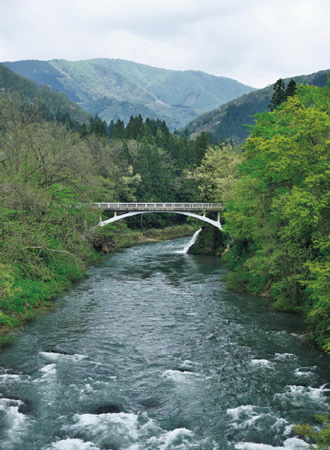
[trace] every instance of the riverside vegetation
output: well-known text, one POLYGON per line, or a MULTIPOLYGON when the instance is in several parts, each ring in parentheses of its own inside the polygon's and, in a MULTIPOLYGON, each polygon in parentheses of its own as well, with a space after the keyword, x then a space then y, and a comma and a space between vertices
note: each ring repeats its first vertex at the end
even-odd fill
MULTIPOLYGON (((225 233, 212 233, 211 237, 199 236, 199 252, 225 253, 223 258, 229 268, 228 285, 233 288, 241 287, 255 293, 274 298, 274 309, 303 313, 309 327, 308 338, 325 351, 329 351, 329 208, 329 87, 298 86, 285 97, 285 85, 278 82, 275 86, 272 111, 260 114, 242 150, 234 149, 230 141, 210 146, 207 133, 202 133, 194 140, 189 140, 186 133, 171 133, 164 121, 132 116, 127 125, 122 120, 108 125, 96 116, 86 125, 68 121, 67 114, 55 117, 44 104, 27 104, 16 96, 3 95, 0 106, 1 149, 0 158, 1 190, 1 242, 0 280, 1 324, 6 330, 33 316, 36 308, 83 275, 86 265, 98 258, 95 249, 109 250, 133 241, 125 224, 121 223, 90 232, 99 219, 99 213, 84 204, 94 201, 217 201, 225 202, 225 233)), ((142 218, 145 229, 181 225, 186 221, 180 216, 151 215, 142 218)), ((132 218, 126 222, 131 229, 139 228, 141 219, 132 218)))
MULTIPOLYGON (((308 339, 322 349, 329 352, 329 177, 329 102, 330 86, 321 88, 297 85, 294 92, 272 104, 272 111, 260 114, 242 150, 234 149, 229 141, 210 146, 208 135, 204 132, 194 140, 189 140, 187 133, 170 133, 165 122, 132 116, 127 125, 119 120, 109 126, 96 116, 87 124, 71 123, 67 115, 55 117, 45 105, 28 103, 14 95, 3 95, 0 100, 0 218, 0 309, 1 343, 10 342, 8 330, 26 320, 33 318, 39 310, 52 304, 50 300, 71 283, 83 277, 87 265, 98 260, 101 255, 96 250, 109 251, 141 239, 141 235, 130 230, 139 228, 140 222, 134 218, 127 222, 129 227, 122 223, 91 231, 99 219, 99 213, 87 204, 96 201, 197 201, 222 201, 226 204, 224 233, 201 234, 200 250, 221 255, 229 268, 228 285, 271 297, 275 309, 303 313, 309 328, 308 339)), ((193 228, 188 226, 182 231, 174 226, 184 224, 182 217, 148 215, 144 220, 144 228, 155 228, 159 231, 149 231, 149 239, 165 235, 158 230, 171 225, 170 238, 191 232, 193 228)), ((297 432, 315 439, 321 449, 326 441, 329 427, 323 429, 321 438, 310 426, 297 427, 297 432)), ((276 94, 283 94, 284 86, 279 82, 276 94)))
MULTIPOLYGON (((202 196, 209 190, 208 195, 227 200, 226 205, 224 233, 215 233, 209 226, 197 242, 195 253, 207 252, 222 255, 230 271, 227 277, 227 285, 233 289, 242 289, 271 297, 274 301, 272 308, 277 310, 297 312, 304 315, 308 328, 308 339, 326 352, 330 352, 329 323, 330 301, 329 200, 330 172, 329 168, 330 92, 330 79, 327 87, 321 88, 298 85, 289 95, 285 95, 285 86, 280 79, 275 88, 270 112, 260 114, 242 150, 241 163, 232 157, 231 162, 239 168, 231 173, 238 178, 229 177, 231 189, 223 192, 223 176, 218 176, 224 165, 207 163, 218 157, 212 150, 207 152, 196 174, 200 182, 199 186, 202 196)), ((330 444, 330 424, 327 416, 315 415, 316 419, 323 423, 323 427, 314 427, 309 424, 298 424, 293 429, 298 435, 308 438, 312 449, 327 449, 330 444)))
MULTIPOLYGON (((224 157, 209 149, 195 175, 199 178, 201 194, 226 201, 224 234, 220 241, 208 249, 214 253, 223 253, 230 241, 230 247, 222 257, 230 270, 227 281, 230 288, 242 288, 260 295, 267 295, 274 300, 273 309, 303 313, 309 328, 308 339, 326 351, 330 351, 329 334, 330 287, 329 280, 330 265, 329 256, 329 106, 330 85, 324 88, 297 85, 294 95, 279 99, 272 111, 259 114, 239 157, 241 162, 232 160, 238 168, 228 180, 232 189, 224 190, 224 172, 220 177, 217 171, 224 170, 224 165, 216 164, 216 158, 224 157), (207 163, 212 158, 213 164, 207 163)), ((206 244, 199 242, 197 252, 202 252, 206 244)), ((276 88, 284 91, 284 85, 279 83, 276 88)), ((280 93, 275 91, 273 98, 280 93)))
POLYGON ((326 351, 330 351, 329 331, 330 293, 329 226, 329 191, 330 181, 329 158, 329 129, 330 86, 323 88, 298 85, 296 93, 271 112, 260 115, 244 147, 243 160, 239 167, 239 179, 232 191, 232 199, 228 202, 226 231, 235 239, 235 243, 225 257, 228 267, 233 270, 229 278, 231 284, 238 283, 259 294, 265 293, 275 300, 272 308, 303 313, 309 326, 309 339, 326 351))
MULTIPOLYGON (((119 120, 112 130, 97 117, 77 129, 79 123, 68 120, 68 114, 54 116, 47 105, 40 103, 25 102, 17 95, 8 94, 2 96, 0 103, 0 174, 1 178, 0 197, 0 313, 1 344, 9 342, 8 330, 26 320, 33 318, 40 309, 51 305, 50 300, 71 283, 84 275, 86 266, 101 257, 97 250, 111 251, 116 248, 144 239, 172 238, 192 234, 196 227, 184 224, 182 219, 149 215, 143 219, 143 226, 147 231, 142 239, 141 234, 131 231, 122 223, 104 228, 94 229, 99 220, 99 213, 87 204, 96 201, 173 201, 180 201, 194 195, 190 181, 184 171, 197 164, 202 158, 208 142, 205 134, 195 141, 189 141, 186 135, 172 135, 164 122, 147 119, 144 123, 141 116, 133 117, 126 126, 119 120), (166 225, 166 231, 160 231, 166 225)), ((130 229, 140 227, 140 220, 130 220, 130 229)))

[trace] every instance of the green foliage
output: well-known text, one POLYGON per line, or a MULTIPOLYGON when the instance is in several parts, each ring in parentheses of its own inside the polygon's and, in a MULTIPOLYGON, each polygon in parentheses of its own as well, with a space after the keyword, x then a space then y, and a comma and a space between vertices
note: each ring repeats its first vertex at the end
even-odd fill
MULTIPOLYGON (((141 115, 130 118, 127 127, 121 119, 115 123, 111 122, 108 128, 99 118, 95 117, 88 126, 84 124, 81 129, 80 136, 84 140, 92 155, 95 172, 102 177, 102 190, 98 193, 102 202, 106 197, 119 201, 178 201, 195 201, 198 194, 196 182, 188 173, 203 159, 208 146, 208 137, 204 132, 194 140, 189 140, 186 133, 178 134, 172 134, 164 121, 147 118, 144 122, 141 115)), ((141 219, 132 218, 127 221, 132 228, 141 227, 141 221, 144 228, 169 226, 182 221, 182 217, 165 215, 149 215, 141 219)))
POLYGON ((93 260, 92 244, 88 242, 88 231, 98 222, 97 212, 83 206, 79 203, 93 200, 102 187, 102 179, 94 172, 92 155, 87 143, 80 140, 79 136, 58 123, 45 121, 38 106, 25 105, 16 97, 8 96, 0 99, 0 142, 1 154, 0 175, 1 179, 0 190, 0 325, 5 328, 15 326, 23 319, 28 319, 34 316, 34 310, 46 300, 57 294, 72 281, 82 277, 87 263, 93 260))
POLYGON ((300 424, 293 426, 293 430, 301 437, 305 437, 312 440, 313 444, 308 445, 311 449, 315 449, 324 450, 329 449, 330 445, 330 421, 327 415, 316 415, 315 418, 316 420, 324 425, 321 429, 314 427, 309 424, 300 424))
POLYGON ((305 316, 310 327, 310 338, 325 350, 329 348, 329 235, 329 131, 330 127, 329 112, 329 88, 306 87, 298 85, 296 96, 290 98, 277 109, 270 113, 261 113, 244 147, 243 160, 239 168, 240 177, 232 193, 232 200, 227 204, 226 221, 226 229, 236 240, 234 247, 224 258, 239 274, 236 279, 248 289, 259 294, 267 294, 275 299, 274 308, 302 312, 305 316), (241 245, 241 241, 247 243, 247 248, 241 245))
MULTIPOLYGON (((72 131, 69 122, 62 124, 63 120, 50 120, 42 107, 36 103, 25 104, 18 95, 0 96, 0 322, 0 331, 18 325, 21 320, 29 320, 35 316, 36 310, 42 307, 72 282, 82 277, 88 264, 96 259, 95 249, 108 252, 132 240, 124 223, 95 230, 95 226, 99 221, 99 213, 88 205, 94 201, 183 201, 190 196, 195 197, 191 180, 187 179, 185 170, 192 167, 202 157, 207 146, 207 136, 202 136, 197 142, 188 140, 186 135, 172 135, 164 121, 148 119, 144 123, 142 116, 132 117, 126 128, 122 122, 113 123, 111 129, 97 116, 80 129, 80 134, 72 131)), ((186 219, 173 215, 148 215, 143 220, 143 228, 153 227, 158 228, 181 223, 186 219)), ((173 227, 173 236, 179 233, 173 227)), ((132 218, 132 226, 137 227, 132 218)))
POLYGON ((230 236, 226 233, 217 229, 211 225, 207 224, 202 227, 203 232, 199 234, 195 243, 189 250, 188 252, 196 255, 200 254, 205 255, 205 254, 210 255, 221 256, 226 250, 231 240, 230 236))
POLYGON ((237 177, 237 167, 240 160, 240 155, 235 151, 230 143, 226 143, 221 146, 210 146, 207 150, 200 164, 191 175, 191 176, 198 185, 199 193, 199 197, 201 201, 212 202, 220 202, 227 201, 230 197, 231 190, 235 184, 237 177))
POLYGON ((287 98, 295 95, 296 91, 296 89, 297 85, 295 80, 291 78, 291 79, 288 84, 286 88, 285 95, 285 100, 287 100, 287 98))
POLYGON ((287 98, 285 86, 284 81, 280 78, 274 85, 273 90, 274 90, 271 101, 269 107, 271 111, 272 111, 282 104, 287 98))

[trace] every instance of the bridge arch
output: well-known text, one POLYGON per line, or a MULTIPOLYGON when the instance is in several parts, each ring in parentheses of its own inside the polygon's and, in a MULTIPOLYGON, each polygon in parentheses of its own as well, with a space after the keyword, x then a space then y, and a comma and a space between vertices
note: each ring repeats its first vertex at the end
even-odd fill
POLYGON ((114 222, 122 219, 140 214, 157 213, 172 213, 179 214, 195 218, 210 224, 214 226, 220 230, 222 230, 222 225, 221 227, 220 219, 217 221, 211 219, 205 216, 198 215, 194 213, 183 211, 178 211, 170 210, 172 211, 156 210, 150 211, 133 211, 118 215, 116 215, 111 218, 104 221, 100 221, 98 225, 102 227, 114 222))

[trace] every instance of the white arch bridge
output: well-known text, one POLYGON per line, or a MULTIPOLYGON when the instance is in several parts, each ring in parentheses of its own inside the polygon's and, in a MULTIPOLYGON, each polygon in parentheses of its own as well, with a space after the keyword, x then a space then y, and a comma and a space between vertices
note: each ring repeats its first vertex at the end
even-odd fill
POLYGON ((224 205, 220 203, 94 203, 94 206, 98 209, 106 211, 113 211, 114 215, 112 218, 99 222, 98 226, 103 226, 125 218, 140 214, 155 213, 171 213, 180 214, 201 220, 210 224, 221 230, 222 228, 220 221, 220 211, 224 209, 224 205), (217 220, 213 220, 205 216, 207 212, 217 212, 217 220), (195 213, 201 211, 201 215, 195 213))

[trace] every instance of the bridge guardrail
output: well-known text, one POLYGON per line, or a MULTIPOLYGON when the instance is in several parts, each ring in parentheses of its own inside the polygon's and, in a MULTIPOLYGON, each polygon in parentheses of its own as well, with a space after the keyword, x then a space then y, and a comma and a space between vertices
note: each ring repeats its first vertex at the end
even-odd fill
POLYGON ((153 211, 151 210, 160 211, 162 210, 167 211, 174 210, 207 211, 218 211, 224 208, 224 205, 221 203, 166 203, 158 202, 150 203, 152 202, 127 203, 105 202, 98 202, 94 204, 98 209, 116 211, 153 211))

